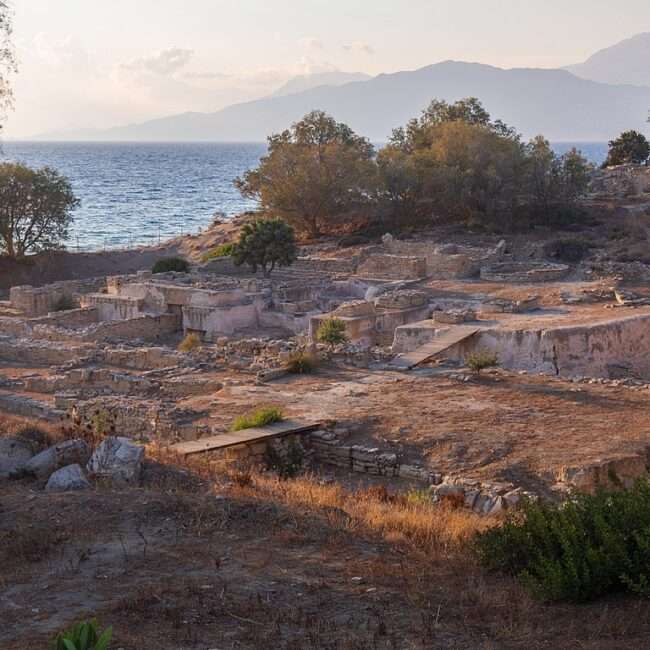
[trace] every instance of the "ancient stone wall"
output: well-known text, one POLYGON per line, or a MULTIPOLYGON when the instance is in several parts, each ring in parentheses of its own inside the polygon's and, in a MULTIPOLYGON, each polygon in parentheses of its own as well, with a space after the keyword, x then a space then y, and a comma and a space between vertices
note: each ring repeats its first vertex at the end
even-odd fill
POLYGON ((384 254, 372 254, 359 264, 357 271, 359 277, 371 279, 394 280, 416 280, 426 277, 427 273, 426 262, 424 258, 420 257, 415 257, 384 254))

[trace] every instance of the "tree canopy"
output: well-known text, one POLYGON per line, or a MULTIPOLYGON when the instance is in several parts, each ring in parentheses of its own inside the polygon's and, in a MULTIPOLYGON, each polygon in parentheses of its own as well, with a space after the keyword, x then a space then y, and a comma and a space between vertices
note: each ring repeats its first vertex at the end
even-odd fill
POLYGON ((616 139, 609 142, 609 149, 608 156, 604 164, 605 167, 631 163, 636 164, 642 164, 647 162, 650 157, 650 142, 642 133, 632 130, 623 133, 616 139))
POLYGON ((369 141, 356 135, 347 125, 337 122, 322 111, 314 111, 282 133, 271 136, 268 141, 268 154, 262 158, 260 166, 234 181, 243 195, 257 199, 265 215, 283 219, 300 232, 315 237, 330 229, 333 223, 344 221, 347 215, 367 209, 375 180, 374 150, 369 141))
POLYGON ((239 239, 233 248, 232 255, 236 266, 247 264, 255 274, 259 268, 263 269, 264 277, 268 277, 277 266, 290 266, 297 258, 297 250, 293 228, 285 222, 279 219, 264 220, 260 219, 244 225, 241 229, 239 239))
POLYGON ((68 238, 68 229, 72 222, 72 210, 80 203, 73 193, 67 179, 53 169, 46 167, 37 171, 21 164, 3 163, 0 167, 0 250, 10 257, 21 258, 28 254, 46 250, 60 249, 68 238))

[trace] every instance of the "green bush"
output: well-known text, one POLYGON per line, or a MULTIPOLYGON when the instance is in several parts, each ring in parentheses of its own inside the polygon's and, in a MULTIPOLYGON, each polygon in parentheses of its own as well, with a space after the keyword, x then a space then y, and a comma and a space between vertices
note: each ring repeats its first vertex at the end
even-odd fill
POLYGON ((486 567, 511 573, 519 577, 535 596, 548 600, 587 601, 608 593, 626 590, 650 598, 650 484, 646 480, 638 482, 632 490, 611 493, 601 492, 595 495, 580 495, 561 505, 525 501, 520 511, 511 514, 503 525, 478 534, 475 545, 479 558, 486 567))
POLYGON ((225 243, 214 248, 202 255, 201 260, 205 263, 218 258, 227 257, 232 255, 235 247, 235 243, 225 243))
POLYGON ((154 265, 152 269, 152 273, 157 274, 172 272, 187 273, 190 267, 187 261, 179 257, 171 257, 158 260, 154 265))
POLYGON ((304 351, 297 351, 292 353, 285 365, 285 369, 292 374, 308 374, 314 372, 318 365, 318 359, 314 354, 304 351))
POLYGON ((52 646, 53 650, 107 650, 112 637, 112 628, 107 628, 104 632, 100 634, 95 620, 78 623, 69 630, 58 635, 52 646))
POLYGON ((487 350, 480 350, 469 355, 465 360, 466 365, 474 372, 478 374, 485 369, 498 366, 499 362, 498 355, 487 350))
POLYGON ((342 344, 349 340, 345 331, 345 324, 342 320, 334 318, 329 318, 321 323, 317 331, 316 337, 319 342, 327 344, 331 346, 342 344))
POLYGON ((256 410, 236 418, 233 422, 232 427, 232 431, 238 431, 253 428, 266 426, 274 423, 281 422, 284 418, 282 410, 276 407, 263 407, 256 410))
POLYGON ((590 242, 580 239, 558 239, 546 243, 544 247, 544 254, 548 257, 569 263, 578 263, 588 254, 592 246, 590 242))

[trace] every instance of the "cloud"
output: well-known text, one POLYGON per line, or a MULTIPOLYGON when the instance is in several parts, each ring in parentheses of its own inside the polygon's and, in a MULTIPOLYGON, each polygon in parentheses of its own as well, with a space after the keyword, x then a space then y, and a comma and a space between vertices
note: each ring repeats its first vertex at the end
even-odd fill
POLYGON ((368 55, 373 55, 377 52, 371 45, 365 42, 357 41, 352 43, 343 45, 343 49, 347 52, 354 53, 360 53, 368 55))
POLYGON ((325 45, 320 39, 312 37, 304 37, 299 40, 299 45, 303 48, 312 51, 321 51, 325 49, 325 45))
POLYGON ((144 72, 162 76, 171 76, 189 65, 194 56, 194 51, 189 49, 177 48, 171 48, 159 52, 150 56, 134 60, 121 66, 124 70, 132 72, 144 72))

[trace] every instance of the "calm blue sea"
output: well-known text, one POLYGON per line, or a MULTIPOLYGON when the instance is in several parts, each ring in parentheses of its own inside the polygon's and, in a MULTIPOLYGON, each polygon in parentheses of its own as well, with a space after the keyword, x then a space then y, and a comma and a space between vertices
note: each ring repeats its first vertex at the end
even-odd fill
MULTIPOLYGON (((254 203, 242 198, 233 185, 233 179, 255 166, 266 149, 265 144, 170 143, 49 143, 8 141, 2 144, 2 157, 6 160, 19 161, 35 167, 51 166, 66 174, 82 204, 75 212, 75 220, 68 248, 72 250, 95 250, 128 247, 153 243, 185 233, 194 233, 210 224, 216 211, 231 216, 254 207, 254 203)), ((606 157, 607 145, 602 143, 580 143, 575 145, 593 162, 600 163, 606 157)), ((561 153, 572 147, 574 143, 559 143, 553 146, 561 153)))
POLYGON ((233 216, 255 206, 242 197, 233 185, 233 179, 257 165, 266 148, 264 144, 172 143, 54 143, 9 141, 2 144, 2 155, 5 160, 20 161, 34 167, 50 166, 56 168, 70 179, 74 192, 81 200, 81 205, 75 212, 75 220, 68 249, 91 250, 128 247, 153 243, 185 233, 196 232, 210 224, 217 211, 233 216))

